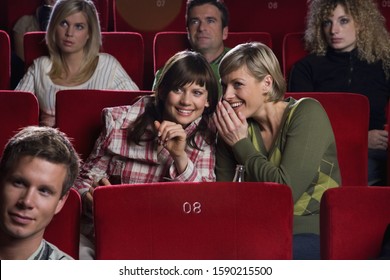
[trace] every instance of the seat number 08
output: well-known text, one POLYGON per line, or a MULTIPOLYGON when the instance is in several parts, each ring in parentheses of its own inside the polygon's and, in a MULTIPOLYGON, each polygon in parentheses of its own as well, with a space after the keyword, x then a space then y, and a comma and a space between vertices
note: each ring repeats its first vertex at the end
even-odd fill
POLYGON ((188 202, 184 202, 186 203, 183 203, 183 212, 186 214, 192 214, 190 213, 196 214, 200 214, 202 210, 201 207, 202 206, 200 202, 196 202, 192 203, 188 202))

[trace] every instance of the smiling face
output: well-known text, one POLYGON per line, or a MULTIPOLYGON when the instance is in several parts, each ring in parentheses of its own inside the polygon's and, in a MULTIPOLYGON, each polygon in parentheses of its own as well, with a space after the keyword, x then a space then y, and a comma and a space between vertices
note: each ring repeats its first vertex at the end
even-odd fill
POLYGON ((353 50, 356 46, 357 27, 351 15, 346 14, 344 7, 342 5, 338 4, 333 12, 323 23, 323 31, 327 42, 329 46, 339 52, 348 52, 353 50))
POLYGON ((227 101, 232 107, 237 114, 239 111, 247 118, 258 118, 261 107, 265 104, 267 93, 272 85, 272 80, 268 74, 262 81, 260 81, 252 76, 246 66, 243 66, 238 69, 229 73, 221 78, 223 90, 223 99, 227 101))
POLYGON ((197 84, 193 83, 191 84, 187 84, 180 88, 176 90, 171 90, 168 94, 165 103, 163 117, 164 115, 164 119, 183 125, 183 128, 187 126, 198 118, 204 113, 205 107, 209 107, 208 96, 208 92, 205 86, 201 86, 197 84))
POLYGON ((83 12, 77 12, 70 15, 60 22, 56 29, 55 33, 57 45, 61 50, 65 54, 83 53, 84 48, 89 38, 89 28, 86 16, 83 12))
POLYGON ((4 235, 11 239, 34 239, 42 237, 45 229, 55 214, 61 210, 66 200, 67 195, 61 197, 63 185, 67 172, 65 165, 52 163, 40 158, 29 156, 24 156, 18 162, 11 172, 5 177, 0 190, 1 207, 0 210, 0 229, 4 235))

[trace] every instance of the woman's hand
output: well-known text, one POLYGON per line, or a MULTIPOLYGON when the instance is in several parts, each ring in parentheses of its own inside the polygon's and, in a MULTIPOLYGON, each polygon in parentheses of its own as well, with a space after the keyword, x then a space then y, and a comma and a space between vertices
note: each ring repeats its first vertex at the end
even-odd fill
POLYGON ((248 135, 248 124, 244 115, 240 112, 236 113, 227 101, 220 101, 217 107, 216 112, 213 116, 213 120, 217 128, 219 134, 226 143, 230 146, 232 146, 240 140, 246 138, 248 135))
POLYGON ((174 160, 177 171, 181 174, 186 169, 188 162, 188 158, 185 149, 187 144, 186 141, 187 135, 185 131, 181 125, 173 122, 167 121, 162 122, 154 121, 155 127, 158 132, 159 144, 163 146, 170 154, 174 160))
POLYGON ((368 133, 368 148, 372 149, 376 149, 385 150, 388 148, 388 132, 385 130, 370 130, 368 133))

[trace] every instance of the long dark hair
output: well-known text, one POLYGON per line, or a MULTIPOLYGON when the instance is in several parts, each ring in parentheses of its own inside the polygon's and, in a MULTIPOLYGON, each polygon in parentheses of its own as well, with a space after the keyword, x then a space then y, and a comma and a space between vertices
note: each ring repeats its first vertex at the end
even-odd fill
POLYGON ((153 128, 149 129, 155 120, 162 122, 165 103, 167 97, 170 91, 178 89, 188 84, 194 83, 205 87, 208 92, 207 96, 209 107, 205 107, 202 117, 197 127, 187 138, 187 143, 191 148, 199 149, 195 142, 195 137, 198 132, 205 138, 207 143, 210 144, 215 140, 215 132, 210 129, 211 116, 215 111, 216 105, 218 101, 218 82, 211 67, 204 57, 200 53, 189 51, 183 51, 177 53, 169 59, 162 70, 162 74, 157 82, 156 90, 153 102, 147 104, 144 112, 129 126, 127 139, 129 143, 133 142, 139 145, 141 141, 151 141, 155 139, 157 135, 153 128))

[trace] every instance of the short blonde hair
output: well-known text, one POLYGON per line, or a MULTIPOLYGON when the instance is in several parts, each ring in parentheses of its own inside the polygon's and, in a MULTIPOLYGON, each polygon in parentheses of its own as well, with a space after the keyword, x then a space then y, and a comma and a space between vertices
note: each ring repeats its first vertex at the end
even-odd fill
POLYGON ((281 71, 279 62, 272 50, 269 47, 262 43, 256 42, 250 42, 237 45, 226 54, 221 61, 219 67, 219 71, 221 78, 237 70, 243 66, 246 66, 250 74, 259 81, 261 81, 268 75, 272 76, 273 82, 271 91, 267 94, 268 98, 268 101, 278 101, 283 99, 286 89, 286 82, 281 71))

